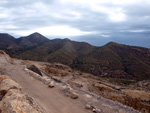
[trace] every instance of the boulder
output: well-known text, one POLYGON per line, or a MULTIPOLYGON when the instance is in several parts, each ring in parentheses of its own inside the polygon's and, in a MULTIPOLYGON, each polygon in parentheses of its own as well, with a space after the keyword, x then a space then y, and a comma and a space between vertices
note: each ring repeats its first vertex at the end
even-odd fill
POLYGON ((85 107, 85 109, 92 110, 93 108, 94 107, 90 104, 86 104, 85 107))
POLYGON ((10 89, 0 102, 0 107, 1 113, 45 113, 43 112, 42 112, 34 102, 32 99, 28 100, 28 95, 27 97, 24 93, 17 89, 10 89))
POLYGON ((34 65, 27 65, 27 68, 32 71, 36 73, 41 76, 42 76, 42 74, 39 68, 34 65))
POLYGON ((3 79, 5 80, 1 81, 0 86, 0 91, 8 91, 10 89, 17 89, 21 90, 21 86, 17 83, 11 79, 3 79))
POLYGON ((64 94, 64 95, 73 99, 77 99, 78 98, 78 94, 74 92, 72 88, 69 86, 64 86, 62 90, 62 91, 64 94))
POLYGON ((1 78, 0 87, 0 113, 45 113, 43 109, 42 111, 41 108, 39 108, 32 98, 28 96, 21 91, 21 86, 17 83, 11 79, 7 76, 3 76, 1 77, 0 78, 1 78))
POLYGON ((95 113, 101 113, 101 110, 97 108, 93 108, 92 112, 93 111, 95 113))
POLYGON ((9 79, 11 78, 7 75, 0 75, 0 83, 5 79, 9 79))
POLYGON ((70 95, 71 98, 73 99, 77 99, 78 97, 78 96, 75 92, 71 92, 70 95))
POLYGON ((54 86, 54 81, 50 81, 49 85, 48 86, 49 88, 53 88, 54 86))

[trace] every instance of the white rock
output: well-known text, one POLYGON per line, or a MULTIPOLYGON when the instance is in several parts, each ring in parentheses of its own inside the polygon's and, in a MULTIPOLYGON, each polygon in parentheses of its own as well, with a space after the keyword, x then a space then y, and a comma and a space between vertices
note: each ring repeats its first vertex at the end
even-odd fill
POLYGON ((72 99, 77 99, 78 97, 78 96, 75 92, 71 92, 70 96, 71 96, 72 99))
POLYGON ((48 86, 49 88, 53 88, 54 86, 54 81, 50 81, 49 85, 48 86))
POLYGON ((93 108, 93 112, 96 113, 101 113, 101 110, 96 108, 93 108))
POLYGON ((85 106, 85 110, 86 109, 92 110, 94 108, 90 105, 92 104, 86 104, 85 106))

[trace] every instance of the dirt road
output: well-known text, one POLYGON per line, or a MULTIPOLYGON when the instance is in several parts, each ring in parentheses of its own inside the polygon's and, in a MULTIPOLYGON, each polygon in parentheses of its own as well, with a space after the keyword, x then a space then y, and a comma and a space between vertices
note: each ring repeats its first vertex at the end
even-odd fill
POLYGON ((47 111, 47 113, 90 113, 90 111, 87 111, 84 107, 82 103, 79 102, 81 101, 74 100, 65 96, 64 95, 60 93, 59 89, 57 87, 52 89, 48 88, 48 86, 43 84, 42 82, 35 79, 31 77, 28 73, 24 71, 24 66, 22 66, 18 65, 18 66, 13 67, 11 72, 13 79, 17 82, 22 86, 24 91, 35 99, 35 101, 47 111))

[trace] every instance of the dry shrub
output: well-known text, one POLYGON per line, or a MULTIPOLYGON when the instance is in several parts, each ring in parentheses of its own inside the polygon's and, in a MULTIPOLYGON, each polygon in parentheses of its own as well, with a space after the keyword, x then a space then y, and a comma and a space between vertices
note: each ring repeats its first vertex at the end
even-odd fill
POLYGON ((112 88, 102 84, 97 84, 99 83, 93 85, 98 89, 99 89, 99 94, 106 98, 110 99, 114 101, 117 101, 123 104, 131 107, 137 110, 142 112, 143 113, 150 113, 150 93, 144 91, 134 90, 128 89, 124 89, 120 91, 118 91, 114 89, 112 89, 112 88))
POLYGON ((101 91, 107 91, 109 92, 116 91, 110 87, 103 84, 97 83, 94 85, 101 91))
POLYGON ((68 72, 72 72, 72 69, 68 66, 62 64, 56 63, 58 64, 55 64, 52 66, 58 68, 56 69, 67 70, 68 72))
POLYGON ((137 110, 142 112, 143 113, 150 113, 150 104, 148 104, 144 103, 141 99, 136 98, 132 98, 132 97, 125 95, 127 96, 123 95, 125 96, 118 96, 120 95, 116 96, 112 96, 110 95, 108 96, 107 94, 103 93, 103 96, 106 98, 110 99, 114 101, 117 101, 127 106, 129 106, 137 110))
MULTIPOLYGON (((111 91, 111 92, 107 90, 103 91, 101 89, 100 94, 101 95, 106 98, 110 99, 114 101, 117 101, 123 104, 131 107, 142 112, 143 113, 150 113, 150 101, 145 101, 141 100, 143 99, 140 95, 140 98, 136 98, 136 96, 139 94, 135 94, 135 91, 134 93, 132 92, 131 91, 131 95, 135 95, 135 97, 130 96, 124 93, 123 95, 120 91, 120 93, 116 93, 111 91)), ((106 86, 105 88, 107 88, 106 86)), ((128 93, 129 95, 129 92, 128 93)))
POLYGON ((150 93, 144 91, 136 90, 125 89, 120 91, 122 91, 122 92, 129 96, 133 98, 138 98, 142 100, 143 101, 150 101, 150 93))
POLYGON ((21 64, 26 65, 31 65, 31 62, 27 60, 25 60, 21 62, 21 64))
POLYGON ((82 88, 83 86, 83 85, 75 82, 69 81, 68 80, 68 84, 73 87, 82 88))
POLYGON ((45 72, 49 74, 52 74, 64 76, 67 74, 65 72, 59 69, 53 68, 55 67, 50 67, 46 66, 45 68, 45 72))
MULTIPOLYGON (((150 104, 148 104, 142 103, 144 102, 140 99, 138 98, 134 98, 127 96, 125 96, 123 97, 125 101, 124 101, 123 105, 124 104, 128 106, 133 107, 135 109, 139 110, 139 111, 143 111, 144 108, 145 113, 147 112, 150 113, 150 104)), ((144 112, 142 112, 142 113, 143 113, 144 112)))
POLYGON ((88 78, 92 78, 93 80, 95 76, 91 74, 82 72, 81 76, 82 74, 82 77, 88 78))

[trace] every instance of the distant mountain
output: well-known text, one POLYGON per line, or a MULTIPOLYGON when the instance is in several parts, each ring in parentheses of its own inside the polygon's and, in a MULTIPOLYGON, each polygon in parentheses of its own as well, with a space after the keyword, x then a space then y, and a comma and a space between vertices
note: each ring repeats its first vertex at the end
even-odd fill
POLYGON ((15 43, 16 39, 14 37, 8 34, 4 33, 0 33, 0 49, 10 49, 18 47, 17 46, 16 41, 15 43))
POLYGON ((143 48, 139 47, 129 46, 119 44, 112 42, 109 43, 102 47, 100 47, 94 50, 94 51, 87 55, 83 56, 79 58, 74 61, 73 66, 75 66, 75 68, 77 68, 83 71, 92 73, 96 75, 109 76, 114 77, 135 79, 139 80, 144 79, 150 79, 150 49, 143 48))
POLYGON ((49 41, 50 40, 38 33, 34 33, 28 36, 17 38, 17 39, 10 35, 5 33, 0 33, 0 49, 4 50, 11 55, 15 57, 16 57, 23 52, 24 52, 32 48, 36 48, 34 47, 39 46, 49 41))
POLYGON ((48 41, 50 40, 48 39, 42 35, 36 32, 37 33, 34 33, 28 36, 22 37, 21 37, 18 39, 16 41, 19 46, 26 48, 39 45, 47 42, 48 41))
POLYGON ((52 62, 59 62, 64 64, 71 65, 75 59, 83 55, 89 54, 91 52, 95 49, 95 47, 88 44, 84 42, 77 42, 66 39, 53 39, 55 40, 50 40, 49 42, 37 47, 38 48, 30 49, 30 50, 25 52, 21 54, 20 53, 20 57, 24 59, 37 60, 52 62))
POLYGON ((84 42, 78 42, 72 41, 68 39, 58 39, 50 40, 38 33, 33 33, 31 35, 17 39, 13 38, 13 37, 7 34, 0 34, 0 41, 1 41, 0 45, 1 49, 5 49, 11 56, 23 59, 42 61, 53 62, 58 62, 69 65, 71 67, 82 71, 91 73, 98 76, 113 77, 131 79, 141 80, 146 79, 150 79, 150 49, 140 47, 130 46, 120 44, 113 42, 111 42, 101 47, 96 47, 84 42), (7 49, 12 46, 12 49, 7 49))

